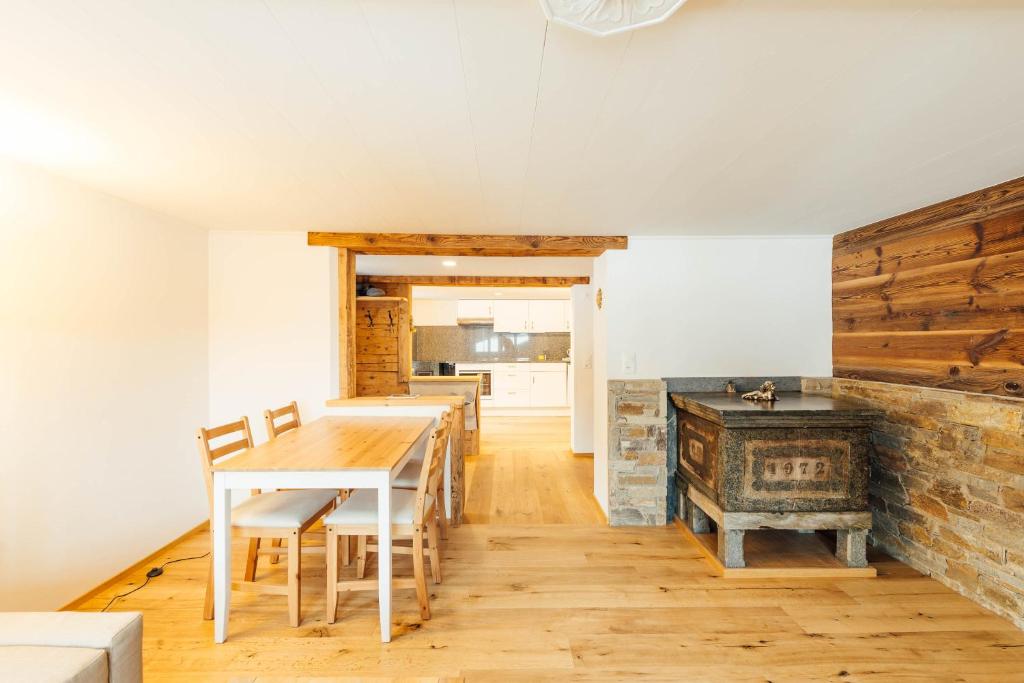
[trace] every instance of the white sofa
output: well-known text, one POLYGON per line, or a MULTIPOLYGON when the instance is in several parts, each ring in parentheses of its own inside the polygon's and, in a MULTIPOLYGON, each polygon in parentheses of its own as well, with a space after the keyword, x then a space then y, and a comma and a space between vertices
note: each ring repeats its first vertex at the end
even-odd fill
POLYGON ((142 615, 136 612, 91 613, 87 612, 0 612, 0 679, 12 683, 42 683, 72 681, 76 683, 136 683, 142 680, 142 615))

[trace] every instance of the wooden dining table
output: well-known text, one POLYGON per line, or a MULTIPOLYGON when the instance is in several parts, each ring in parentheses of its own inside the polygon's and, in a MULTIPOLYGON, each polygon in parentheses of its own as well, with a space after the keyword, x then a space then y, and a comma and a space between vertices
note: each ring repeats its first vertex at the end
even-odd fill
POLYGON ((213 467, 213 541, 215 642, 222 643, 227 637, 230 604, 231 548, 231 493, 233 489, 333 489, 356 488, 376 489, 378 501, 378 581, 381 640, 389 643, 391 638, 391 590, 392 568, 391 483, 415 452, 426 445, 434 419, 427 417, 368 417, 326 416, 301 426, 263 444, 247 450, 213 467))

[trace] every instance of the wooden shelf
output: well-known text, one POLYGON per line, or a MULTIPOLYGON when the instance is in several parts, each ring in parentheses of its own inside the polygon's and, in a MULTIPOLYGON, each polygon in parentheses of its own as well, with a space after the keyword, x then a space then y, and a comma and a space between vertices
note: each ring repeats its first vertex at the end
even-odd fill
POLYGON ((381 296, 360 296, 356 297, 356 301, 383 301, 388 302, 403 301, 407 301, 407 297, 381 296))
POLYGON ((687 539, 695 544, 711 565, 716 574, 724 578, 749 578, 753 579, 776 578, 873 578, 877 576, 876 567, 849 567, 836 560, 834 548, 822 534, 814 533, 804 534, 797 531, 768 529, 747 531, 745 535, 745 559, 747 566, 742 568, 725 568, 717 558, 717 533, 695 534, 677 517, 674 522, 683 532, 687 539))

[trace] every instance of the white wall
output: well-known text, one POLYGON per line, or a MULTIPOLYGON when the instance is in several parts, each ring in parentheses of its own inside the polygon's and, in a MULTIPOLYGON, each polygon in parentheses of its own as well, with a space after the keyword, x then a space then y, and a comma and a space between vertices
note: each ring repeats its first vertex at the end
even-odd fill
POLYGON ((771 238, 632 238, 627 251, 612 251, 607 254, 607 282, 604 293, 608 322, 608 377, 613 379, 745 375, 831 375, 831 237, 777 237, 771 238), (636 355, 636 371, 631 373, 623 369, 623 355, 636 355))
POLYGON ((594 412, 595 496, 607 511, 607 379, 651 379, 686 376, 795 375, 831 376, 831 237, 740 238, 631 237, 628 251, 610 251, 595 261, 592 287, 603 290, 604 307, 594 317, 594 412), (624 359, 635 360, 635 370, 626 370, 624 359))
POLYGON ((591 285, 574 285, 570 289, 572 338, 571 348, 572 388, 573 400, 571 408, 571 448, 576 453, 593 453, 593 312, 594 308, 593 289, 591 285))
POLYGON ((593 310, 593 368, 592 372, 593 416, 594 494, 597 501, 606 514, 608 510, 608 403, 607 388, 608 372, 607 368, 608 322, 607 310, 602 302, 601 309, 596 306, 596 297, 601 296, 603 301, 604 291, 608 283, 608 252, 594 260, 591 283, 595 299, 595 306, 593 310))
POLYGON ((265 441, 262 411, 297 399, 304 422, 324 414, 324 401, 337 394, 337 350, 336 262, 333 249, 308 247, 304 233, 244 232, 213 232, 209 236, 209 395, 211 424, 217 424, 248 414, 256 442, 265 441))
POLYGON ((6 524, 0 538, 0 610, 53 609, 63 605, 195 526, 207 516, 207 505, 194 438, 195 429, 207 420, 207 233, 202 230, 26 166, 0 159, 0 511, 6 524))

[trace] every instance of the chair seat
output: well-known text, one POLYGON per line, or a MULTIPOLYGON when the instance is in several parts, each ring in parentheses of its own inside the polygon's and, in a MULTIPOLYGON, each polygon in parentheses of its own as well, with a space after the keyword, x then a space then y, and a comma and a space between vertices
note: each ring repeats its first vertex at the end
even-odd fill
MULTIPOLYGON (((376 526, 378 522, 377 489, 360 489, 355 492, 337 508, 325 517, 324 526, 338 525, 343 526, 372 525, 376 526)), ((392 524, 397 525, 412 525, 415 511, 416 490, 394 489, 390 492, 392 496, 392 524)), ((428 493, 425 500, 428 508, 432 502, 432 497, 428 493)))
POLYGON ((291 490, 262 493, 244 501, 232 510, 232 526, 239 527, 293 528, 302 526, 316 515, 318 511, 335 499, 337 490, 314 490, 291 490))
POLYGON ((391 485, 395 488, 402 489, 416 489, 419 483, 419 479, 423 465, 423 460, 411 460, 404 466, 391 485))

